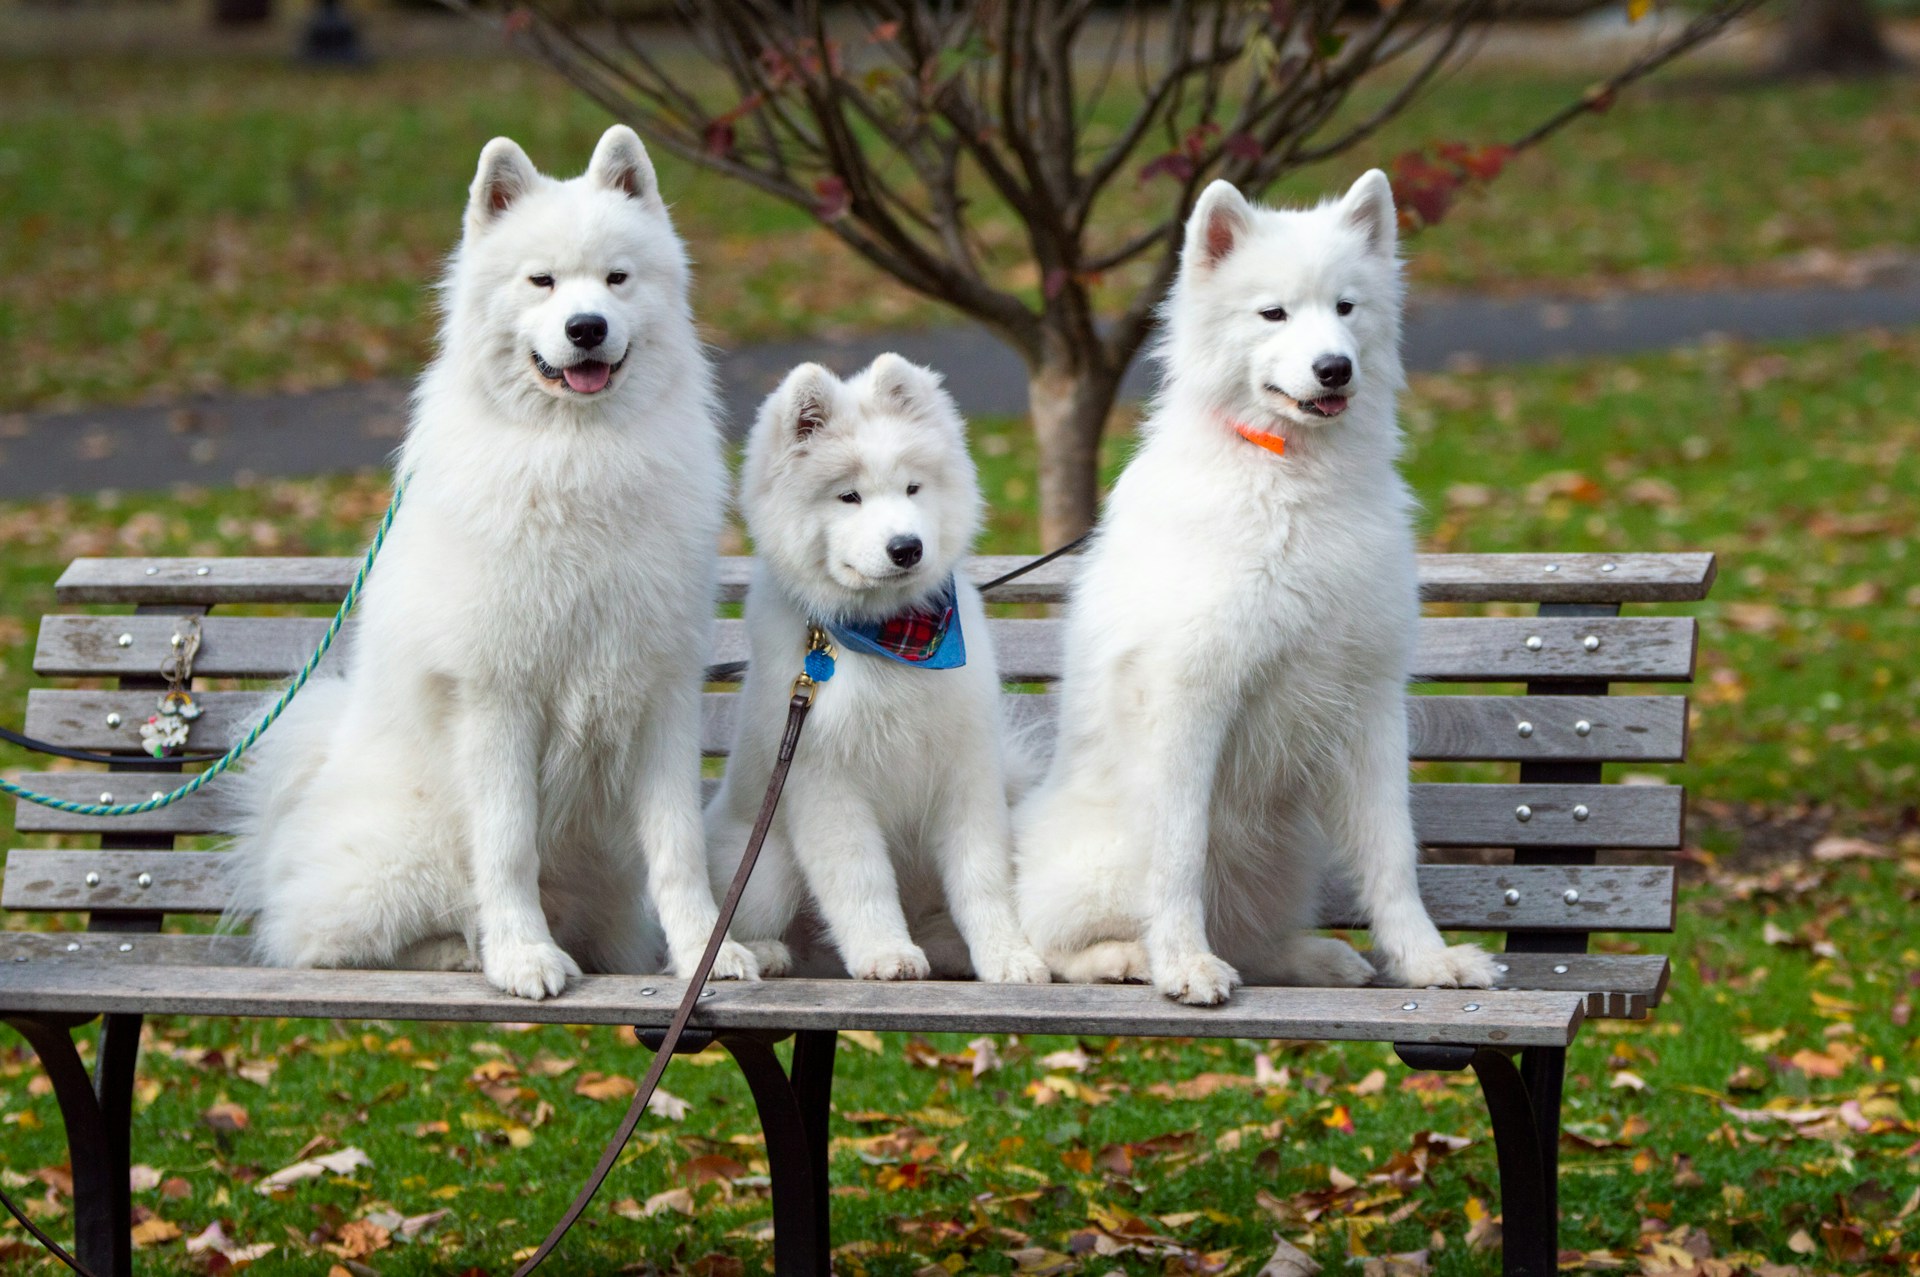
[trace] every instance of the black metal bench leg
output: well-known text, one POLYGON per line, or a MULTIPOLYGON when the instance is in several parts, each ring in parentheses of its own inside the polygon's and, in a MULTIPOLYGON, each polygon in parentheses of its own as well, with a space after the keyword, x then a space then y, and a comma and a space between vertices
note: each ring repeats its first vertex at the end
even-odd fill
POLYGON ((747 1081, 757 1107, 767 1147, 774 1222, 774 1266, 776 1277, 829 1277, 826 1239, 820 1234, 818 1201, 825 1192, 815 1184, 815 1160, 810 1149, 808 1128, 796 1090, 768 1040, 753 1035, 725 1034, 718 1038, 735 1059, 747 1081))
POLYGON ((1474 1053, 1471 1062, 1487 1101, 1496 1145, 1502 1205, 1502 1266, 1505 1277, 1556 1277, 1558 1255, 1558 1224, 1555 1189, 1543 1153, 1543 1134, 1537 1122, 1535 1106, 1522 1073, 1507 1054, 1483 1047, 1474 1053))
POLYGON ((827 1272, 830 1262, 831 1238, 830 1195, 830 1108, 838 1033, 832 1030, 798 1031, 795 1036, 790 1073, 792 1084, 806 1130, 812 1170, 820 1272, 827 1272))
POLYGON ((76 1049, 72 1036, 73 1021, 14 1015, 5 1018, 33 1047, 48 1075, 64 1120, 74 1189, 75 1257, 97 1277, 130 1277, 132 1271, 128 1144, 128 1131, 133 1051, 137 1049, 138 1027, 136 1016, 131 1049, 104 1037, 101 1044, 102 1080, 118 1077, 120 1064, 109 1070, 107 1049, 126 1056, 127 1101, 104 1105, 76 1049))
POLYGON ((1557 1221, 1559 1217, 1557 1190, 1562 1101, 1567 1051, 1563 1048, 1530 1047, 1522 1051, 1520 1063, 1521 1077, 1532 1105, 1550 1217, 1557 1221))

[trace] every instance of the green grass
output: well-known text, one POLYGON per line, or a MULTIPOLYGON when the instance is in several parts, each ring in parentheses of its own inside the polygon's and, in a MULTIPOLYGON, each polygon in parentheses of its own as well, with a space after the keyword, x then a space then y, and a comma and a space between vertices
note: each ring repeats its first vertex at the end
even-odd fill
MULTIPOLYGON (((121 401, 221 389, 301 388, 414 371, 427 353, 433 324, 427 281, 452 240, 478 148, 498 132, 518 137, 539 163, 565 173, 582 167, 606 117, 540 68, 515 61, 394 60, 342 76, 265 61, 28 60, 8 62, 7 130, 0 142, 0 367, 0 411, 121 401)), ((1784 270, 1810 253, 1841 255, 1920 242, 1920 214, 1906 187, 1920 160, 1920 81, 1893 79, 1862 85, 1712 84, 1671 74, 1525 158, 1414 244, 1418 282, 1450 288, 1589 287, 1596 282, 1705 281, 1784 270), (1767 163, 1752 163, 1753 139, 1765 137, 1767 163)), ((699 265, 698 313, 718 340, 731 344, 831 330, 931 323, 952 317, 868 270, 800 212, 662 156, 660 176, 699 265)), ((1584 77, 1499 69, 1459 74, 1361 151, 1290 180, 1281 197, 1313 197, 1403 150, 1437 140, 1507 138, 1580 91, 1584 77)), ((1102 216, 1103 233, 1117 239, 1158 214, 1170 191, 1126 174, 1102 216)), ((984 200, 981 233, 1008 284, 1029 288, 1011 218, 984 200)), ((1137 281, 1121 271, 1100 288, 1103 306, 1121 305, 1137 281)))
MULTIPOLYGON (((1590 1025, 1571 1056, 1565 1246, 1654 1272, 1677 1251, 1852 1272, 1850 1255, 1887 1256, 1873 1271, 1907 1268, 1920 1244, 1920 1208, 1908 1209, 1920 1112, 1920 1059, 1910 1031, 1920 839, 1909 833, 1890 857, 1757 870, 1737 851, 1736 808, 1845 826, 1891 827, 1913 792, 1920 686, 1911 667, 1920 566, 1909 553, 1920 493, 1920 331, 1767 348, 1717 347, 1646 358, 1417 380, 1407 404, 1408 472, 1428 505, 1428 544, 1454 550, 1714 549, 1723 571, 1704 621, 1692 762, 1670 772, 1691 787, 1707 880, 1687 891, 1676 935, 1605 942, 1673 955, 1674 989, 1649 1026, 1590 1025), (1793 1124, 1724 1105, 1834 1110, 1793 1124)), ((894 1035, 841 1048, 834 1206, 844 1272, 1010 1271, 1009 1251, 1071 1252, 1117 1212, 1145 1218, 1182 1252, 1076 1259, 1086 1273, 1257 1269, 1278 1231, 1329 1263, 1425 1248, 1441 1274, 1491 1274, 1497 1258, 1469 1241, 1476 1212, 1497 1208, 1497 1177, 1482 1110, 1465 1078, 1413 1081, 1381 1045, 1089 1043, 1085 1074, 1039 1062, 1067 1040, 997 1041, 1003 1064, 975 1081, 957 1039, 921 1051, 894 1035), (1403 1189, 1368 1183, 1423 1130, 1474 1140, 1403 1189), (1167 1099, 1149 1088, 1210 1073, 1243 1079, 1197 1099, 1167 1099), (1286 1086, 1251 1087, 1258 1052, 1289 1074, 1286 1086), (1365 1187, 1329 1200, 1338 1172, 1365 1187), (1172 1135, 1157 1151, 1112 1149, 1172 1135)), ((561 1209, 620 1107, 575 1095, 584 1073, 634 1073, 646 1057, 608 1030, 162 1020, 144 1057, 135 1160, 180 1183, 139 1193, 141 1207, 192 1235, 219 1218, 237 1241, 279 1246, 262 1271, 321 1271, 368 1214, 450 1212, 426 1240, 367 1257, 382 1274, 502 1272, 561 1209), (264 1198, 252 1186, 314 1141, 366 1151, 373 1165, 264 1198), (247 1111, 244 1130, 216 1130, 202 1116, 223 1101, 247 1111)), ((0 718, 18 723, 29 677, 32 618, 52 607, 50 581, 76 553, 352 553, 377 519, 387 492, 369 477, 0 507, 0 718)), ((732 1068, 677 1062, 666 1086, 694 1106, 683 1123, 648 1118, 643 1145, 591 1214, 562 1272, 612 1272, 635 1260, 706 1274, 765 1269, 767 1206, 750 1103, 732 1068), (617 1210, 716 1171, 739 1181, 694 1186, 694 1214, 628 1219, 617 1210)), ((56 1109, 22 1050, 0 1057, 0 1176, 26 1176, 65 1160, 56 1109)), ((994 518, 986 549, 1035 549, 1030 444, 1015 422, 984 421, 975 430, 994 518)), ((176 1240, 142 1253, 143 1272, 195 1272, 176 1240)), ((40 1198, 55 1233, 70 1227, 65 1197, 5 1181, 40 1198)))

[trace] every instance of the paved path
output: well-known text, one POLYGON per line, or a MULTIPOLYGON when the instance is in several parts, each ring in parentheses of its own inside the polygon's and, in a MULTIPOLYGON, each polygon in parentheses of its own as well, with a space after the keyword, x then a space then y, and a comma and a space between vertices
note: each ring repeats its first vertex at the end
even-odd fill
MULTIPOLYGON (((116 408, 0 419, 0 500, 105 488, 150 489, 182 482, 222 485, 250 477, 300 476, 382 465, 399 440, 407 408, 407 385, 386 380, 300 395, 220 396, 169 407, 116 408)), ((1920 325, 1920 267, 1911 267, 1862 288, 1824 287, 1634 294, 1603 300, 1447 298, 1415 303, 1409 317, 1405 348, 1411 370, 1443 370, 1467 362, 1493 366, 1658 349, 1693 343, 1714 334, 1758 340, 1794 339, 1867 327, 1920 325)), ((721 368, 729 422, 743 430, 759 400, 793 364, 812 358, 847 371, 887 348, 941 369, 965 413, 1016 414, 1025 411, 1025 373, 1017 357, 980 329, 951 329, 772 344, 727 354, 721 368)), ((1139 398, 1151 387, 1151 370, 1142 363, 1132 370, 1124 393, 1139 398)))

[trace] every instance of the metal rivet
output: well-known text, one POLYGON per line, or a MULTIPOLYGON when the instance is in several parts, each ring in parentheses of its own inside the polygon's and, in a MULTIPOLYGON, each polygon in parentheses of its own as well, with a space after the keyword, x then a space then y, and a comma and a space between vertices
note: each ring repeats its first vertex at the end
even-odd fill
POLYGON ((118 946, 119 952, 126 953, 132 952, 134 947, 132 943, 128 942, 123 942, 118 946))
POLYGON ((178 648, 183 644, 183 639, 180 634, 176 633, 171 636, 170 642, 172 647, 178 648))
POLYGON ((1580 804, 1573 807, 1572 812, 1573 819, 1577 822, 1583 822, 1587 820, 1590 814, 1589 808, 1585 804, 1580 804))
POLYGON ((1601 642, 1598 636, 1589 634, 1582 639, 1582 646, 1589 652, 1597 650, 1600 646, 1601 642))
POLYGON ((100 804, 111 804, 113 801, 113 794, 110 792, 102 792, 99 797, 100 804))
POLYGON ((652 987, 642 987, 639 992, 642 997, 650 997, 655 996, 656 990, 652 987))
POLYGON ((1568 974, 1570 967, 1565 963, 1556 963, 1552 969, 1555 974, 1568 974))
POLYGON ((1602 565, 1600 570, 1604 573, 1610 573, 1615 571, 1617 566, 1615 563, 1609 562, 1602 565))
POLYGON ((1504 963, 1496 963, 1496 970, 1503 974, 1509 973, 1510 969, 1509 965, 1504 963))
POLYGON ((1509 905, 1517 904, 1521 898, 1521 894, 1517 888, 1507 888, 1503 894, 1504 902, 1509 905))
POLYGON ((1480 1008, 1480 1004, 1476 1003, 1468 1003, 1463 1006, 1463 1011, 1468 1012, 1477 1012, 1480 1008))
POLYGON ((133 636, 129 633, 121 633, 116 640, 118 646, 122 648, 127 648, 131 646, 133 642, 133 636))
POLYGON ((1515 812, 1516 819, 1523 823, 1530 821, 1533 814, 1532 809, 1527 804, 1523 804, 1516 807, 1515 812))
POLYGON ((150 888, 153 882, 152 875, 147 872, 141 872, 136 879, 137 885, 142 888, 150 888))
POLYGON ((150 796, 152 800, 160 800, 166 795, 161 791, 154 791, 150 796))
POLYGON ((1587 720, 1582 719, 1575 722, 1574 729, 1576 735, 1582 737, 1588 736, 1592 730, 1592 724, 1587 720))
POLYGON ((65 947, 67 952, 78 952, 82 946, 77 942, 69 942, 65 947))
POLYGON ((1410 1001, 1402 1004, 1402 1011, 1414 1011, 1418 1009, 1418 1003, 1410 1001))
POLYGON ((121 715, 115 711, 107 715, 105 721, 108 728, 113 729, 119 728, 122 724, 123 720, 121 715))
POLYGON ((206 576, 210 574, 210 568, 206 566, 197 567, 195 575, 199 576, 206 576))
POLYGON ((1543 641, 1541 637, 1537 635, 1527 637, 1524 646, 1531 651, 1539 651, 1543 646, 1543 641))
POLYGON ((713 997, 716 991, 708 987, 701 992, 700 997, 704 999, 713 997))
POLYGON ((88 872, 84 878, 85 884, 90 887, 96 887, 100 885, 101 879, 101 875, 97 872, 88 872))
POLYGON ((154 576, 158 575, 159 571, 158 567, 154 566, 150 566, 145 569, 145 575, 150 576, 154 576))
POLYGON ((1563 894, 1563 899, 1567 905, 1572 905, 1577 904, 1580 899, 1580 894, 1577 889, 1569 888, 1563 894))
POLYGON ((1556 573, 1559 569, 1559 565, 1556 563, 1545 564, 1544 571, 1548 573, 1556 573))
POLYGON ((1521 721, 1516 726, 1517 735, 1523 738, 1530 738, 1534 731, 1533 724, 1528 721, 1521 721))
POLYGON ((23 954, 14 956, 13 961, 17 963, 25 963, 29 961, 29 957, 23 954))

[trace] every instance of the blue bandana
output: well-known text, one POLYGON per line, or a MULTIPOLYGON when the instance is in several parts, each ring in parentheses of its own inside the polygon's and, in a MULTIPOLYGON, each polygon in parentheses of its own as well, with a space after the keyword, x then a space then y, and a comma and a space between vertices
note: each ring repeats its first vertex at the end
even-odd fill
POLYGON ((964 638, 958 613, 955 582, 950 576, 939 594, 921 605, 871 623, 830 623, 824 627, 843 650, 856 651, 924 669, 950 669, 964 666, 966 659, 964 638))

